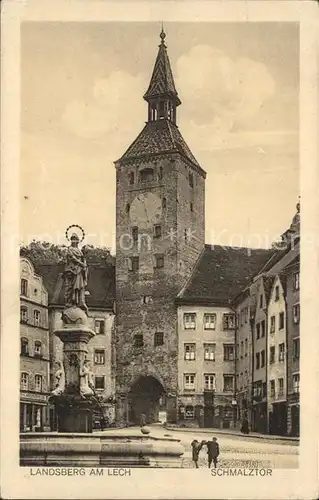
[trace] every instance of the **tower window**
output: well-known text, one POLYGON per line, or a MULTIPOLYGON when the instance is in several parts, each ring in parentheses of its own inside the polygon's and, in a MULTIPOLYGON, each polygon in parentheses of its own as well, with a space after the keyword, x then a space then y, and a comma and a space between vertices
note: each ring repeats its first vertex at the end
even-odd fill
POLYGON ((162 230, 161 225, 160 225, 156 224, 158 225, 154 225, 154 238, 160 238, 162 235, 162 230))
POLYGON ((95 319, 95 333, 98 334, 104 334, 105 332, 105 321, 102 319, 95 319))
POLYGON ((100 390, 106 389, 105 388, 105 377, 103 376, 95 376, 95 389, 100 390))
POLYGON ((189 184, 192 189, 194 186, 194 178, 192 173, 189 173, 189 184))
POLYGON ((164 343, 164 333, 162 332, 155 332, 154 339, 154 346, 162 346, 164 343))
POLYGON ((104 365, 105 363, 105 350, 103 349, 96 349, 94 352, 94 364, 99 365, 104 365))
POLYGON ((132 228, 132 236, 133 242, 137 242, 138 240, 138 226, 137 228, 136 226, 132 228))
POLYGON ((165 267, 164 266, 164 255, 160 254, 161 255, 157 255, 155 256, 156 262, 156 266, 155 266, 157 269, 165 267))
POLYGON ((162 198, 162 209, 166 209, 166 198, 164 198, 166 197, 162 198))
POLYGON ((144 344, 143 339, 143 335, 141 334, 136 334, 134 337, 134 347, 143 347, 144 344))
POLYGON ((130 172, 129 177, 129 184, 132 185, 134 184, 134 172, 130 172))
POLYGON ((159 118, 161 119, 165 118, 165 103, 164 101, 160 101, 159 104, 159 118))
POLYGON ((149 182, 153 181, 154 177, 154 172, 152 168, 146 168, 140 171, 140 181, 143 182, 149 182))
POLYGON ((193 212, 193 204, 191 201, 190 206, 190 211, 193 212))
POLYGON ((131 257, 129 260, 130 267, 129 269, 134 272, 138 271, 139 269, 139 257, 131 257))
POLYGON ((158 176, 159 180, 162 180, 163 176, 163 169, 161 166, 159 169, 158 176))

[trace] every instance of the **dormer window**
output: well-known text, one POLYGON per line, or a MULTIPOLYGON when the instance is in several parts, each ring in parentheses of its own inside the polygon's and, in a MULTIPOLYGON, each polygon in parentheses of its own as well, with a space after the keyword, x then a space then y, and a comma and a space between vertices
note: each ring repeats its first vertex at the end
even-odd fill
POLYGON ((154 177, 154 172, 152 168, 146 168, 140 171, 140 181, 143 182, 149 182, 153 181, 154 177))

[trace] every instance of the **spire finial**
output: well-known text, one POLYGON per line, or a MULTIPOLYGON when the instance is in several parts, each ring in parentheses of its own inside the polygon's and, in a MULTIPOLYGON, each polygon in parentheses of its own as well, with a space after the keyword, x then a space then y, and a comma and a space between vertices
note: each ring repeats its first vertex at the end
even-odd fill
POLYGON ((161 41, 161 45, 165 45, 165 42, 164 41, 166 37, 166 34, 164 30, 163 21, 162 23, 162 27, 160 35, 161 41))

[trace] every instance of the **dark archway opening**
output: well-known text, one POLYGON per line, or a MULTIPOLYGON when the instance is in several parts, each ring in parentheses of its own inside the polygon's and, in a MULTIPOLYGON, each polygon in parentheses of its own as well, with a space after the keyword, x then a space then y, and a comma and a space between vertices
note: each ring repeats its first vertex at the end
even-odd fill
POLYGON ((161 383, 157 379, 152 376, 141 376, 132 386, 129 395, 129 420, 131 423, 139 425, 141 420, 141 414, 145 413, 146 423, 151 424, 159 421, 159 413, 161 400, 165 394, 165 390, 161 383))

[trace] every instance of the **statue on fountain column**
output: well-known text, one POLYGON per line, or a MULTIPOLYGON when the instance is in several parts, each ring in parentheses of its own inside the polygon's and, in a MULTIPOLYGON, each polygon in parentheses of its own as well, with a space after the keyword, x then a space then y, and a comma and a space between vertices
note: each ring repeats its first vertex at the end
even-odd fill
POLYGON ((93 391, 94 386, 94 384, 92 389, 92 373, 90 369, 89 360, 85 359, 80 367, 80 391, 81 395, 85 398, 85 397, 94 395, 94 389, 93 391))
POLYGON ((56 361, 57 368, 58 368, 55 374, 56 381, 56 385, 54 390, 51 393, 52 396, 58 396, 64 393, 65 387, 65 374, 63 364, 62 362, 58 361, 57 363, 56 361))
MULTIPOLYGON (((88 275, 88 267, 82 250, 78 247, 80 240, 79 236, 75 233, 73 233, 70 238, 71 243, 67 251, 65 268, 63 273, 65 290, 64 297, 66 308, 74 307, 78 307, 88 314, 88 309, 85 300, 85 290, 87 285, 88 275)), ((71 226, 67 231, 72 227, 80 227, 78 226, 71 226)), ((82 241, 84 237, 84 233, 82 229, 83 234, 82 241)))

